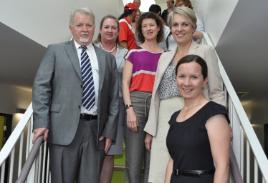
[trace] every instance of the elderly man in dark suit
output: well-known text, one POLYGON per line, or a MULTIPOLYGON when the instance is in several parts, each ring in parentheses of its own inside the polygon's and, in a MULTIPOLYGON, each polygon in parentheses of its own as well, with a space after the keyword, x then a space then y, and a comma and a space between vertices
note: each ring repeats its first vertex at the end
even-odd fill
POLYGON ((99 174, 104 153, 108 151, 116 133, 116 119, 118 112, 118 84, 115 58, 110 54, 96 47, 92 44, 92 40, 95 29, 95 18, 93 13, 86 9, 77 9, 71 14, 69 27, 73 37, 72 41, 48 46, 47 51, 43 59, 37 72, 33 87, 34 134, 33 143, 40 136, 44 135, 49 144, 50 160, 52 180, 53 183, 99 183, 99 174))

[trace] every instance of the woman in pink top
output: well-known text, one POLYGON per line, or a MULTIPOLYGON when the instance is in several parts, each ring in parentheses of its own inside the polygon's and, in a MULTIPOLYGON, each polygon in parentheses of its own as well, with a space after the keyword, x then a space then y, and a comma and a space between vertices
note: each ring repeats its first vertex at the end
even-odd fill
POLYGON ((138 38, 141 43, 141 49, 133 49, 128 53, 123 71, 123 79, 122 83, 123 93, 123 97, 125 105, 127 118, 127 126, 125 130, 126 140, 125 138, 126 146, 126 151, 127 179, 132 183, 141 183, 141 168, 144 163, 144 182, 148 182, 149 160, 149 152, 145 150, 144 142, 145 134, 143 129, 147 120, 154 81, 155 74, 159 58, 163 50, 157 45, 162 39, 163 31, 163 27, 161 19, 153 13, 148 12, 143 14, 142 14, 138 21, 136 33, 138 38))

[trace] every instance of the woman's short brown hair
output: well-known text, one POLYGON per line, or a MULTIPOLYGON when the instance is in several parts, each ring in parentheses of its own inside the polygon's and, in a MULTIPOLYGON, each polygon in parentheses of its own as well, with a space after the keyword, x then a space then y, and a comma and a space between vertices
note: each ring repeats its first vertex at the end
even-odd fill
POLYGON ((145 12, 147 13, 143 13, 139 18, 137 23, 136 32, 137 37, 139 41, 143 43, 145 40, 145 39, 142 33, 142 21, 145 19, 151 19, 155 20, 155 21, 157 25, 160 29, 160 30, 157 35, 157 41, 158 43, 162 41, 163 39, 163 24, 161 18, 157 15, 151 12, 145 12))

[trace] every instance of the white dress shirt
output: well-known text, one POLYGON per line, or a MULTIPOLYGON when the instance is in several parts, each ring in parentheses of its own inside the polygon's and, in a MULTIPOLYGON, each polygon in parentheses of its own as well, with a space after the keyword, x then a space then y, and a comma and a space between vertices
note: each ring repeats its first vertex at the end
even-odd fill
MULTIPOLYGON (((97 109, 98 99, 99 81, 99 69, 98 62, 95 50, 91 42, 87 47, 87 51, 86 51, 89 57, 92 68, 94 84, 95 94, 95 105, 89 110, 88 110, 83 106, 81 106, 81 113, 84 113, 92 115, 97 115, 97 109)), ((75 40, 74 42, 75 46, 77 51, 77 54, 79 59, 80 69, 81 67, 81 56, 82 50, 81 45, 79 45, 75 40)))

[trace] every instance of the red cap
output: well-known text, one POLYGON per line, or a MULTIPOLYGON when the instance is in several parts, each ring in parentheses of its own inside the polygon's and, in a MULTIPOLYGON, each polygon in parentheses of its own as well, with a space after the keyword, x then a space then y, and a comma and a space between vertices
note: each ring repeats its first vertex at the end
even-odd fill
POLYGON ((138 10, 138 7, 136 3, 129 3, 124 6, 124 11, 134 10, 138 10))

